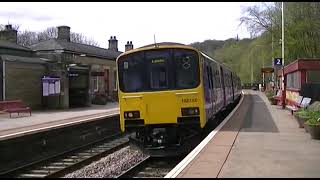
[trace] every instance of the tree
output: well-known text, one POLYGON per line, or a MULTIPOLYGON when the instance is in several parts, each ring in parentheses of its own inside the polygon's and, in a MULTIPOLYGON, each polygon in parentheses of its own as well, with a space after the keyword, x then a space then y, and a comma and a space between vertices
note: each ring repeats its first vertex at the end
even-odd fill
MULTIPOLYGON (((21 25, 13 24, 12 27, 13 29, 18 31, 17 38, 17 43, 20 45, 25 46, 29 46, 33 44, 53 38, 57 38, 58 34, 58 31, 56 27, 50 27, 43 31, 39 32, 35 32, 26 30, 22 32, 18 30, 20 26, 21 25)), ((90 45, 99 47, 99 45, 93 38, 89 38, 79 33, 71 32, 70 35, 70 41, 72 42, 90 45)), ((0 25, 0 30, 4 30, 5 29, 5 25, 1 24, 0 25)))
MULTIPOLYGON (((16 24, 8 24, 8 25, 12 25, 12 29, 15 30, 17 30, 18 32, 20 25, 16 24)), ((2 24, 0 24, 0 31, 5 30, 5 26, 7 25, 2 24)))
MULTIPOLYGON (((99 44, 91 38, 88 38, 82 34, 78 33, 71 32, 70 35, 70 41, 72 42, 84 44, 95 46, 99 46, 99 44)), ((53 38, 57 38, 58 34, 58 31, 56 27, 50 27, 46 29, 46 30, 39 33, 38 36, 39 41, 42 41, 47 40, 53 38)))
MULTIPOLYGON (((284 15, 285 52, 286 65, 287 64, 298 58, 314 58, 320 56, 320 44, 318 43, 320 39, 320 22, 319 18, 320 12, 320 5, 316 2, 284 2, 284 15)), ((244 14, 240 19, 242 24, 246 25, 249 31, 259 37, 262 33, 266 33, 273 37, 276 41, 281 39, 281 2, 277 2, 271 5, 264 4, 263 8, 256 6, 244 9, 244 14)), ((274 53, 279 55, 281 52, 280 46, 277 46, 274 53)), ((276 45, 279 43, 273 43, 276 45)))
POLYGON ((39 42, 38 36, 36 32, 28 31, 26 30, 21 33, 19 32, 17 36, 17 43, 20 45, 25 46, 29 46, 31 45, 39 42))

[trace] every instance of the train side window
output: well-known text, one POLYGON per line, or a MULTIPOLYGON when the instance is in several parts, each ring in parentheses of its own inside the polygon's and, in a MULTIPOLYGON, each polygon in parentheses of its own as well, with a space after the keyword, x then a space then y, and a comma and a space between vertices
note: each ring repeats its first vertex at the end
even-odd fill
POLYGON ((210 66, 206 65, 206 73, 209 86, 209 89, 211 89, 211 83, 210 78, 209 67, 210 66))
POLYGON ((209 69, 209 73, 211 73, 209 75, 211 84, 211 88, 212 90, 214 88, 213 84, 213 80, 212 69, 210 65, 209 69))
POLYGON ((216 79, 216 84, 217 86, 215 87, 220 88, 221 87, 219 74, 218 70, 216 70, 215 81, 216 79))

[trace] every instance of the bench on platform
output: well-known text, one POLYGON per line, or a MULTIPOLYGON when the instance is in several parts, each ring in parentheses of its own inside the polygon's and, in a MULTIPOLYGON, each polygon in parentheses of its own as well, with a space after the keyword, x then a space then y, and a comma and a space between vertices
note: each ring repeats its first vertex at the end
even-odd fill
MULTIPOLYGON (((278 90, 276 95, 272 97, 279 102, 280 102, 282 98, 282 94, 281 90, 278 90)), ((277 102, 277 104, 278 104, 278 103, 277 102)))
POLYGON ((290 110, 291 110, 291 114, 293 114, 293 112, 297 111, 301 108, 305 108, 310 105, 311 100, 312 99, 308 97, 304 97, 304 98, 301 96, 299 96, 295 102, 295 104, 291 105, 289 105, 285 106, 290 110))
POLYGON ((19 113, 24 112, 29 112, 31 117, 31 108, 27 106, 20 100, 13 100, 11 101, 0 101, 0 110, 6 112, 10 113, 10 119, 11 117, 11 113, 18 113, 19 116, 19 113))

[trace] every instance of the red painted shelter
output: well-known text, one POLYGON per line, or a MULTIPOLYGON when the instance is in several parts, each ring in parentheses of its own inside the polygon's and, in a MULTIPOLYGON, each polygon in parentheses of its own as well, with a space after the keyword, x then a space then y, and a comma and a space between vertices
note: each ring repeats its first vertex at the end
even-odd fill
MULTIPOLYGON (((284 80, 285 92, 286 104, 296 104, 295 100, 296 100, 298 96, 309 97, 314 101, 320 101, 320 59, 298 59, 284 67, 284 71, 285 81, 284 80)), ((277 73, 280 81, 278 82, 280 87, 283 85, 280 83, 282 80, 282 68, 277 73)))

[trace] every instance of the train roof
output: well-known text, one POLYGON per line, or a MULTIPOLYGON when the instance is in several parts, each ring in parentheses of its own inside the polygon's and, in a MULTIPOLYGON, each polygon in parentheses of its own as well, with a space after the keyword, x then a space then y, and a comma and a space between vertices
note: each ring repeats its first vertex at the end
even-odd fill
POLYGON ((234 74, 236 74, 231 70, 232 69, 221 62, 210 57, 210 56, 199 50, 201 54, 210 60, 217 63, 221 66, 234 74))
POLYGON ((160 46, 176 45, 178 45, 187 46, 185 44, 173 42, 160 42, 162 43, 151 44, 140 47, 139 48, 151 47, 160 46))
POLYGON ((199 51, 199 50, 191 46, 180 43, 172 42, 161 42, 159 43, 146 45, 138 48, 127 51, 121 54, 118 57, 128 54, 134 53, 140 51, 146 50, 150 50, 158 48, 182 48, 189 49, 197 51, 199 51))

